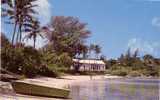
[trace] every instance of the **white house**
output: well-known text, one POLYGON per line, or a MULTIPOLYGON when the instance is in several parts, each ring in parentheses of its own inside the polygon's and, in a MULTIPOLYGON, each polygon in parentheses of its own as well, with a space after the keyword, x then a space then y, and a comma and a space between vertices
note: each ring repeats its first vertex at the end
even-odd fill
POLYGON ((102 60, 88 59, 73 59, 74 64, 70 67, 73 69, 78 68, 79 71, 105 71, 105 64, 102 60))

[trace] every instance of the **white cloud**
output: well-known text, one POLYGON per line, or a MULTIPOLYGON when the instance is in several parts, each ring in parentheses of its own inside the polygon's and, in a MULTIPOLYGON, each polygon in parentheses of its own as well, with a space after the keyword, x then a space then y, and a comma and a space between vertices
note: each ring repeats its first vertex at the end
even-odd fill
POLYGON ((142 55, 145 54, 151 54, 155 56, 160 56, 159 52, 160 50, 160 43, 158 42, 151 42, 145 41, 139 38, 133 38, 129 40, 128 43, 128 48, 130 48, 132 53, 136 51, 134 50, 137 50, 137 48, 142 55))
POLYGON ((160 28, 160 17, 154 17, 152 20, 152 25, 156 27, 160 28))
POLYGON ((38 5, 39 6, 35 7, 36 12, 38 12, 38 17, 42 25, 43 25, 47 24, 50 20, 51 16, 51 6, 49 2, 49 0, 38 0, 33 3, 38 5))
MULTIPOLYGON (((47 42, 47 40, 46 39, 39 36, 36 38, 36 45, 35 45, 37 49, 43 47, 47 42)), ((26 39, 22 42, 26 43, 24 44, 28 46, 33 46, 33 42, 34 44, 33 39, 27 39, 29 40, 26 39)), ((24 38, 26 34, 23 34, 23 40, 24 38)))
MULTIPOLYGON (((49 0, 38 0, 33 3, 34 4, 38 5, 39 6, 35 7, 35 11, 39 13, 38 14, 36 17, 38 17, 38 18, 40 21, 41 25, 45 25, 49 22, 52 15, 51 14, 51 6, 49 2, 49 0)), ((39 36, 38 35, 36 42, 36 48, 39 48, 45 45, 46 43, 46 39, 44 39, 39 36)), ((29 39, 28 41, 24 41, 25 44, 28 45, 33 46, 33 39, 29 39)), ((24 34, 23 38, 25 36, 24 34)))

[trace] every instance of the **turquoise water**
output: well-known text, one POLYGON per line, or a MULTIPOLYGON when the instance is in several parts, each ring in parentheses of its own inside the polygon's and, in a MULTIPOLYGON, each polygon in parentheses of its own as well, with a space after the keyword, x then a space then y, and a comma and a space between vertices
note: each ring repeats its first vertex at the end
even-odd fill
POLYGON ((86 82, 83 82, 72 85, 71 89, 71 93, 70 95, 73 100, 160 100, 159 95, 160 95, 159 91, 159 84, 160 80, 158 79, 108 79, 104 80, 94 80, 86 82))

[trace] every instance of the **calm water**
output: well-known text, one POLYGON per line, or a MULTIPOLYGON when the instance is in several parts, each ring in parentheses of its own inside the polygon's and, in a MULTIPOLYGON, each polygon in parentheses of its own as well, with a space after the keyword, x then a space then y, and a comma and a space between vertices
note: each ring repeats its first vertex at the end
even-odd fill
POLYGON ((71 87, 71 98, 74 100, 160 100, 159 96, 160 94, 159 86, 160 84, 160 80, 156 79, 107 79, 105 80, 94 80, 87 82, 80 83, 76 84, 71 87))

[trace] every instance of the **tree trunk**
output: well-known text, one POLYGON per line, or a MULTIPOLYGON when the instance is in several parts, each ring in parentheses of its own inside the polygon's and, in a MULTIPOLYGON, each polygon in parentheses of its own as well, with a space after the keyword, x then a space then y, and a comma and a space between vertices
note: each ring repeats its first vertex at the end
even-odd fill
POLYGON ((96 56, 97 59, 99 59, 99 53, 97 53, 96 56))
POLYGON ((19 36, 20 34, 19 39, 20 44, 21 43, 22 37, 22 24, 20 27, 20 32, 19 36))
POLYGON ((16 31, 17 25, 17 20, 15 23, 14 30, 12 38, 12 46, 14 44, 14 40, 16 31))
POLYGON ((34 47, 35 49, 36 38, 34 36, 34 47))
POLYGON ((19 41, 17 40, 19 40, 20 30, 20 25, 19 27, 16 39, 16 45, 19 41))

